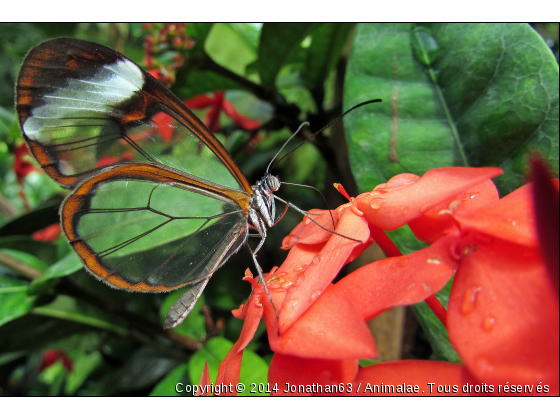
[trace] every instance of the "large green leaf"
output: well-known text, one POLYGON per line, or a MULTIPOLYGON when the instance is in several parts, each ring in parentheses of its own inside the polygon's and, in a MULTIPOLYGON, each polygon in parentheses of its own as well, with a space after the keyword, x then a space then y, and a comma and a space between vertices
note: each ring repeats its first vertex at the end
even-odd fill
POLYGON ((535 31, 527 24, 439 24, 418 26, 407 24, 358 24, 349 61, 345 89, 345 109, 367 99, 382 98, 384 103, 366 106, 349 115, 345 121, 352 169, 361 191, 367 191, 398 173, 409 172, 421 175, 433 167, 456 166, 500 166, 506 173, 495 181, 503 195, 523 184, 526 167, 525 157, 529 150, 539 150, 558 173, 558 65, 549 48, 535 31))

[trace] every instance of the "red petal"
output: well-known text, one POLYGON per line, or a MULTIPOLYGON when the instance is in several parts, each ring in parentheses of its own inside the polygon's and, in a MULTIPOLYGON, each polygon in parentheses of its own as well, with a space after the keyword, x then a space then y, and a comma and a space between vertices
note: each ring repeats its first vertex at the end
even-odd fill
MULTIPOLYGON (((289 289, 281 311, 279 315, 280 333, 284 332, 310 307, 337 275, 341 267, 345 264, 352 252, 360 243, 333 234, 318 255, 314 256, 308 267, 301 267, 301 271, 293 286, 289 289)), ((350 209, 346 209, 343 213, 337 226, 337 233, 365 242, 370 238, 366 220, 350 209)))
POLYGON ((198 391, 195 394, 195 396, 199 396, 201 395, 206 396, 210 396, 210 393, 206 393, 202 394, 202 390, 203 388, 207 389, 211 384, 210 382, 209 371, 208 363, 206 360, 202 375, 198 385, 199 387, 198 391))
POLYGON ((50 225, 43 229, 32 234, 33 239, 40 241, 53 241, 59 237, 61 233, 61 227, 60 223, 55 223, 50 225))
POLYGON ((460 222, 462 229, 469 228, 493 237, 502 239, 516 244, 534 247, 538 247, 538 241, 536 227, 535 215, 532 202, 532 185, 528 184, 516 190, 498 201, 483 207, 465 212, 458 212, 453 215, 454 219, 460 222))
POLYGON ((258 327, 263 311, 261 300, 261 295, 254 293, 247 304, 248 306, 244 324, 239 338, 220 365, 216 382, 216 384, 237 384, 239 380, 240 371, 243 353, 244 349, 252 339, 258 327))
POLYGON ((153 117, 153 121, 164 142, 169 142, 172 138, 174 130, 173 125, 173 120, 171 116, 164 112, 159 112, 153 117))
POLYGON ((453 275, 458 265, 456 258, 450 251, 458 239, 455 237, 444 237, 425 249, 400 257, 393 257, 372 263, 360 268, 347 276, 333 286, 341 291, 365 320, 369 320, 390 307, 401 305, 410 305, 424 300, 441 289, 453 275))
POLYGON ((393 396, 397 395, 416 396, 453 396, 464 395, 462 387, 464 382, 464 375, 461 365, 443 362, 420 360, 402 360, 377 364, 360 369, 353 383, 354 390, 353 395, 364 396, 393 396), (413 388, 418 385, 417 391, 413 388))
POLYGON ((188 108, 195 109, 203 109, 212 106, 216 101, 215 99, 206 95, 200 95, 195 97, 188 100, 183 101, 183 102, 188 108))
POLYGON ((321 359, 376 358, 377 354, 374 341, 370 331, 360 315, 345 297, 331 286, 326 289, 320 298, 286 331, 279 336, 275 314, 269 302, 264 300, 265 310, 264 314, 271 348, 274 352, 295 356, 321 359))
POLYGON ((224 101, 223 108, 227 116, 239 126, 247 130, 254 130, 260 127, 260 123, 257 121, 248 117, 242 115, 237 112, 233 106, 229 101, 224 101))
POLYGON ((537 249, 513 245, 507 242, 495 240, 489 244, 465 243, 462 257, 449 299, 447 322, 450 340, 468 369, 480 380, 490 382, 509 381, 516 384, 525 384, 542 382, 549 385, 558 384, 559 354, 559 308, 552 284, 548 279, 540 254, 537 249))
POLYGON ((357 208, 363 212, 369 223, 386 230, 393 230, 419 217, 426 211, 442 202, 463 192, 467 189, 497 175, 501 174, 502 170, 498 168, 457 168, 452 167, 431 169, 416 181, 412 177, 406 178, 407 173, 391 179, 384 187, 379 186, 372 192, 363 194, 357 197, 357 208))
MULTIPOLYGON (((320 226, 313 222, 308 217, 304 217, 303 221, 298 224, 283 241, 282 245, 282 249, 289 249, 298 243, 307 244, 317 244, 326 242, 331 237, 332 233, 327 231, 320 226)), ((332 220, 328 210, 312 209, 309 212, 312 218, 324 227, 333 230, 333 220, 334 218, 335 227, 338 223, 339 217, 339 211, 332 211, 332 220)))
POLYGON ((417 238, 428 243, 432 243, 441 237, 455 229, 456 225, 453 221, 451 214, 482 207, 488 204, 499 200, 499 194, 492 180, 487 180, 470 188, 466 191, 454 197, 448 199, 440 203, 426 212, 420 217, 411 221, 409 226, 417 238))
POLYGON ((351 381, 355 377, 358 367, 357 359, 337 360, 326 360, 302 358, 275 353, 271 362, 268 374, 268 378, 269 384, 278 384, 278 391, 270 395, 282 396, 305 395, 333 395, 329 392, 325 392, 325 385, 337 385, 341 383, 345 384, 351 381), (317 391, 321 390, 324 392, 306 392, 305 386, 313 386, 314 383, 317 391), (321 385, 321 389, 316 385, 321 385), (293 384, 296 388, 292 389, 293 384))

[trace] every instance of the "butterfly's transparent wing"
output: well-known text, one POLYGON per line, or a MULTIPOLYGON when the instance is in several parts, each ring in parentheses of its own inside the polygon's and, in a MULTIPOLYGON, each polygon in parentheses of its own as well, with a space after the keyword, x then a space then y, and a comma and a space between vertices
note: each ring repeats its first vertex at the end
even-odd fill
POLYGON ((21 68, 16 87, 17 107, 22 131, 31 151, 48 174, 62 185, 70 188, 99 172, 103 168, 120 162, 159 163, 234 189, 252 191, 247 181, 227 151, 197 117, 165 87, 137 65, 119 53, 103 46, 85 41, 62 38, 44 42, 30 51, 21 68))
POLYGON ((247 239, 248 227, 245 211, 249 198, 247 193, 222 187, 184 174, 180 174, 162 166, 147 164, 129 164, 111 168, 84 182, 65 201, 61 209, 64 233, 89 270, 97 277, 114 287, 146 292, 170 290, 205 280, 231 256, 247 239))

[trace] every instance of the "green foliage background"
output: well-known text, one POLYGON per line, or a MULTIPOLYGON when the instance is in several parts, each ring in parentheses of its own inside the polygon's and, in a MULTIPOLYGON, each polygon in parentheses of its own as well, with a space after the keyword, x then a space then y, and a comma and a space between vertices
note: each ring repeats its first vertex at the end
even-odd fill
MULTIPOLYGON (((370 189, 401 172, 421 174, 437 166, 501 166, 506 173, 495 180, 503 196, 524 183, 527 153, 538 150, 547 160, 553 172, 558 176, 558 24, 373 24, 188 24, 185 34, 195 39, 194 47, 185 54, 186 64, 178 70, 172 90, 183 100, 201 94, 225 90, 228 98, 239 112, 263 123, 262 141, 250 151, 247 147, 251 136, 224 117, 219 135, 252 183, 261 177, 271 157, 303 120, 312 122, 306 136, 320 129, 341 112, 362 101, 379 98, 384 102, 359 108, 336 125, 282 161, 274 170, 283 181, 313 185, 322 190, 332 209, 344 201, 330 185, 340 181, 352 196, 370 189)), ((35 241, 30 234, 58 221, 58 207, 66 192, 40 172, 30 172, 22 187, 32 209, 25 211, 13 168, 15 147, 22 142, 13 107, 14 82, 23 57, 32 46, 53 37, 68 36, 94 41, 118 49, 140 64, 144 55, 144 34, 140 24, 0 24, 0 250, 5 262, 0 268, 0 391, 1 395, 176 395, 175 384, 197 384, 206 359, 214 380, 219 364, 238 336, 243 323, 229 313, 247 299, 251 287, 241 280, 246 267, 253 267, 248 255, 242 251, 216 273, 192 314, 176 330, 165 332, 160 328, 166 311, 182 292, 144 296, 110 289, 88 275, 63 238, 50 242, 35 241), (42 357, 49 348, 64 351, 73 362, 73 371, 67 372, 61 361, 41 371, 42 357), (206 305, 212 309, 208 317, 200 310, 206 305)), ((459 362, 442 325, 423 303, 413 308, 431 347, 430 358, 459 362)), ((271 354, 262 324, 244 357, 240 382, 265 382, 271 354)), ((266 246, 258 255, 265 272, 284 261, 286 252, 279 250, 282 239, 302 218, 289 212, 283 222, 270 231, 266 246)), ((285 186, 279 195, 303 208, 324 208, 324 202, 307 189, 285 186)), ((411 252, 424 246, 405 228, 389 233, 404 253, 411 252)), ((437 296, 446 304, 451 282, 437 296)), ((173 53, 156 57, 162 62, 171 60, 173 53)))

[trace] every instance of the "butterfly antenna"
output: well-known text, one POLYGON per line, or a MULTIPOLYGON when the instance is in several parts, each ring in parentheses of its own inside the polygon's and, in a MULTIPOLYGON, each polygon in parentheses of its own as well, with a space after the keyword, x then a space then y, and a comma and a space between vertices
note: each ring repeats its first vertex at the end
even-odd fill
POLYGON ((356 109, 365 105, 378 102, 382 102, 382 99, 375 99, 373 100, 365 101, 351 108, 333 120, 325 126, 315 133, 306 139, 276 162, 275 165, 279 163, 283 159, 292 153, 307 142, 312 139, 325 130, 349 113, 356 109))
POLYGON ((277 157, 289 142, 301 131, 304 126, 309 125, 309 122, 303 122, 296 131, 283 145, 280 149, 271 160, 267 168, 266 173, 267 174, 269 174, 269 170, 271 165, 277 157))

